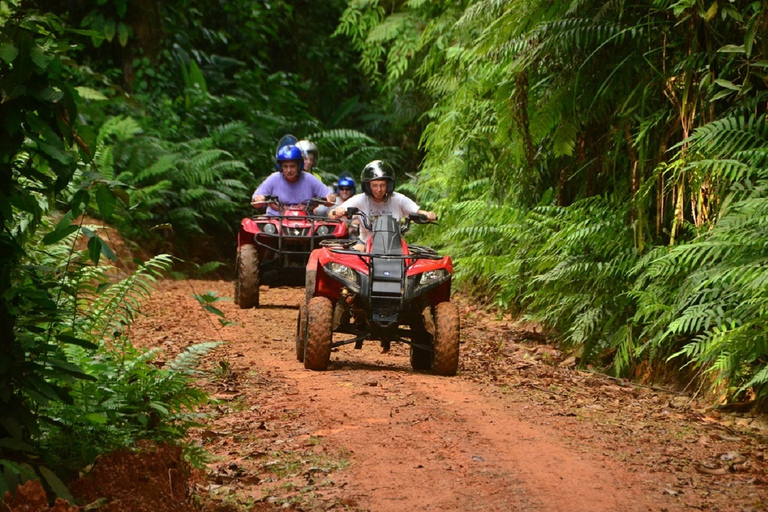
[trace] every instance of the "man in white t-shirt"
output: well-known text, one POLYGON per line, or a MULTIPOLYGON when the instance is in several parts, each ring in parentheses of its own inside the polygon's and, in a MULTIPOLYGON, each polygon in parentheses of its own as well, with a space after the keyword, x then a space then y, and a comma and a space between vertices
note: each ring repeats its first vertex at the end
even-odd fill
MULTIPOLYGON (((437 220, 434 212, 421 210, 417 204, 409 198, 400 193, 394 192, 395 180, 394 171, 389 164, 380 160, 375 160, 366 165, 361 174, 361 186, 363 193, 355 195, 339 206, 330 210, 329 217, 335 219, 346 215, 348 207, 356 207, 367 216, 372 226, 376 218, 382 215, 389 215, 399 220, 413 213, 423 214, 431 221, 437 220)), ((362 244, 356 244, 355 249, 362 250, 366 241, 374 234, 361 223, 360 228, 360 237, 362 244)))

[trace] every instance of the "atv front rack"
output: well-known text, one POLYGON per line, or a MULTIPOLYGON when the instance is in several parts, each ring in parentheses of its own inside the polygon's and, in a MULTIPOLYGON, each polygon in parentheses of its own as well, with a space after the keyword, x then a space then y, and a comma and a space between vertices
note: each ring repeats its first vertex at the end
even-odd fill
POLYGON ((311 215, 304 216, 286 215, 253 216, 251 217, 253 221, 273 220, 277 221, 278 232, 272 234, 261 230, 254 237, 254 243, 259 246, 270 251, 275 251, 282 254, 307 256, 315 249, 320 247, 323 241, 329 240, 328 236, 333 236, 336 228, 342 221, 311 215), (309 227, 289 227, 284 225, 285 220, 308 222, 309 227), (321 223, 325 225, 331 225, 332 229, 327 235, 317 235, 317 229, 321 223), (309 246, 298 249, 289 247, 289 245, 294 246, 299 242, 309 246), (272 244, 263 241, 268 239, 272 244), (273 245, 277 240, 277 246, 273 245))
POLYGON ((432 252, 419 252, 402 255, 385 255, 358 251, 350 249, 337 249, 332 247, 328 247, 330 251, 339 254, 345 254, 354 255, 360 257, 361 259, 367 257, 374 257, 378 259, 396 260, 417 259, 424 259, 439 260, 444 257, 432 252))

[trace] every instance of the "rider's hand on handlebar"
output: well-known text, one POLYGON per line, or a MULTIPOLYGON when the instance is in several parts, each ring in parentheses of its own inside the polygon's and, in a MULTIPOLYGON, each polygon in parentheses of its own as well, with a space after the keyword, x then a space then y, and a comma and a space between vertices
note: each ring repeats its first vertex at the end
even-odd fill
POLYGON ((258 208, 263 206, 266 203, 279 204, 279 198, 275 195, 256 195, 252 197, 251 205, 258 208))
POLYGON ((351 217, 359 212, 359 209, 355 207, 348 207, 346 208, 338 207, 333 209, 329 211, 329 216, 331 219, 335 219, 343 217, 351 218, 351 217))
POLYGON ((318 205, 328 207, 334 206, 336 202, 333 202, 325 198, 321 197, 317 197, 310 199, 309 203, 311 203, 314 205, 318 205))
POLYGON ((422 224, 431 223, 437 220, 437 216, 434 212, 428 211, 419 210, 419 212, 410 214, 409 217, 410 221, 418 224, 422 224))

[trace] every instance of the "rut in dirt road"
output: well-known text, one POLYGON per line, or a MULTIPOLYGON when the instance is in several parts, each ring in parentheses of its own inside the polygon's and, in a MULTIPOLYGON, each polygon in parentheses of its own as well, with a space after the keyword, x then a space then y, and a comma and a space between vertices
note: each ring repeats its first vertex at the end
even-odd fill
MULTIPOLYGON (((585 416, 600 411, 597 400, 583 407, 584 417, 571 411, 585 395, 563 387, 555 370, 539 361, 508 357, 502 363, 513 365, 505 384, 487 385, 486 380, 501 380, 496 361, 480 356, 486 345, 502 346, 497 338, 507 336, 502 322, 477 321, 478 310, 462 305, 462 365, 457 377, 442 377, 411 371, 407 348, 394 344, 391 353, 381 354, 377 343, 367 342, 361 351, 347 345, 332 353, 327 372, 308 371, 297 361, 294 340, 301 288, 263 288, 258 309, 240 310, 230 303, 222 307, 228 318, 241 325, 218 329, 195 308, 189 283, 165 281, 148 304, 145 317, 134 326, 130 335, 144 345, 161 345, 169 354, 191 343, 221 339, 225 341, 209 362, 218 377, 204 384, 223 402, 196 438, 221 459, 210 463, 208 484, 202 486, 210 499, 289 506, 301 510, 448 510, 615 511, 682 510, 691 506, 716 505, 720 497, 731 504, 764 499, 764 491, 757 486, 729 487, 713 492, 701 475, 681 469, 687 480, 677 474, 679 467, 647 469, 645 459, 671 447, 653 445, 629 426, 616 428, 585 416), (534 381, 531 368, 542 373, 534 381)), ((640 391, 616 391, 620 412, 633 413, 645 395, 640 391)), ((231 283, 194 281, 195 291, 215 290, 221 295, 231 295, 231 283)), ((646 417, 644 428, 655 428, 646 417)), ((575 382, 575 372, 565 376, 575 382)))

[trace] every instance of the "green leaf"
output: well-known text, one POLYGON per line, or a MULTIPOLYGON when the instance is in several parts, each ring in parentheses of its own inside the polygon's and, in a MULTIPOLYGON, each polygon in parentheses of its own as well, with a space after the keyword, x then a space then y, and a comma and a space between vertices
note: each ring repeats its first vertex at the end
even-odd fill
POLYGON ((44 245, 48 245, 53 244, 59 241, 78 230, 78 226, 73 224, 62 229, 61 230, 57 230, 47 234, 43 237, 42 242, 44 245))
POLYGON ((106 185, 102 184, 97 189, 95 197, 99 211, 106 221, 110 220, 116 208, 116 198, 110 189, 106 185))
POLYGON ((709 21, 713 19, 716 15, 718 11, 718 2, 714 1, 707 11, 705 15, 706 22, 707 21, 709 21))
POLYGON ((729 96, 733 94, 733 91, 729 90, 722 90, 716 94, 712 97, 710 101, 715 101, 722 98, 729 96))
POLYGON ((167 407, 165 407, 162 403, 156 402, 150 402, 149 405, 150 408, 155 410, 159 412, 163 415, 167 416, 170 412, 167 407))
POLYGON ((736 91, 740 91, 741 89, 740 87, 727 80, 723 79, 718 79, 714 81, 717 84, 728 89, 736 91))
POLYGON ((127 0, 115 0, 115 4, 118 15, 121 19, 125 16, 127 9, 127 0))
POLYGON ((78 230, 78 226, 76 224, 72 224, 73 218, 73 213, 70 211, 61 218, 54 230, 43 237, 42 242, 45 245, 49 245, 57 242, 74 232, 78 230))
POLYGON ((108 42, 112 41, 115 35, 116 31, 116 22, 112 19, 107 19, 104 24, 103 31, 104 36, 108 42))
POLYGON ((189 66, 189 83, 185 85, 192 87, 193 85, 197 85, 203 93, 207 93, 207 87, 205 79, 199 67, 195 61, 191 59, 189 66))
POLYGON ((124 47, 126 46, 129 39, 131 30, 129 25, 127 25, 124 23, 120 22, 117 27, 118 33, 118 40, 121 46, 124 47))
POLYGON ((728 44, 730 45, 725 45, 716 50, 721 53, 746 53, 745 45, 738 45, 728 44))
POLYGON ((42 47, 36 45, 31 49, 30 54, 31 59, 41 70, 45 70, 53 59, 53 56, 47 55, 42 47))
POLYGON ((744 47, 746 56, 748 57, 751 55, 753 43, 754 43, 757 26, 756 20, 758 19, 756 15, 748 22, 747 29, 744 40, 744 47))
POLYGON ((0 448, 4 448, 8 450, 17 451, 32 452, 34 448, 27 443, 15 438, 2 438, 0 441, 0 448))
POLYGON ((88 87, 80 86, 76 86, 75 89, 77 91, 81 98, 90 100, 99 101, 107 100, 108 98, 104 94, 97 90, 88 87))
POLYGON ((118 261, 115 254, 109 245, 108 243, 102 242, 101 253, 106 257, 111 261, 114 262, 118 261))
POLYGON ((19 51, 11 42, 5 42, 0 45, 0 58, 9 64, 13 62, 18 55, 19 51))
POLYGON ((107 418, 101 414, 95 413, 90 413, 83 416, 82 418, 92 424, 99 425, 103 425, 109 422, 107 418))
POLYGON ((59 334, 55 337, 62 343, 75 345, 87 349, 94 350, 98 349, 98 345, 90 341, 72 335, 66 334, 59 334))
POLYGON ((89 257, 91 261, 93 261, 95 265, 99 265, 98 264, 102 250, 102 245, 103 243, 99 236, 92 236, 89 241, 88 244, 89 257))
POLYGON ((58 497, 72 502, 76 501, 74 499, 61 479, 52 471, 46 467, 40 465, 39 470, 41 474, 50 487, 58 497))
POLYGON ((223 312, 213 306, 209 305, 205 305, 204 304, 203 309, 218 316, 222 318, 226 318, 223 312))
POLYGON ((56 377, 62 379, 68 378, 65 376, 72 376, 78 379, 94 382, 98 380, 97 378, 84 372, 82 368, 75 364, 67 361, 57 360, 53 359, 48 362, 52 369, 58 369, 56 377))

